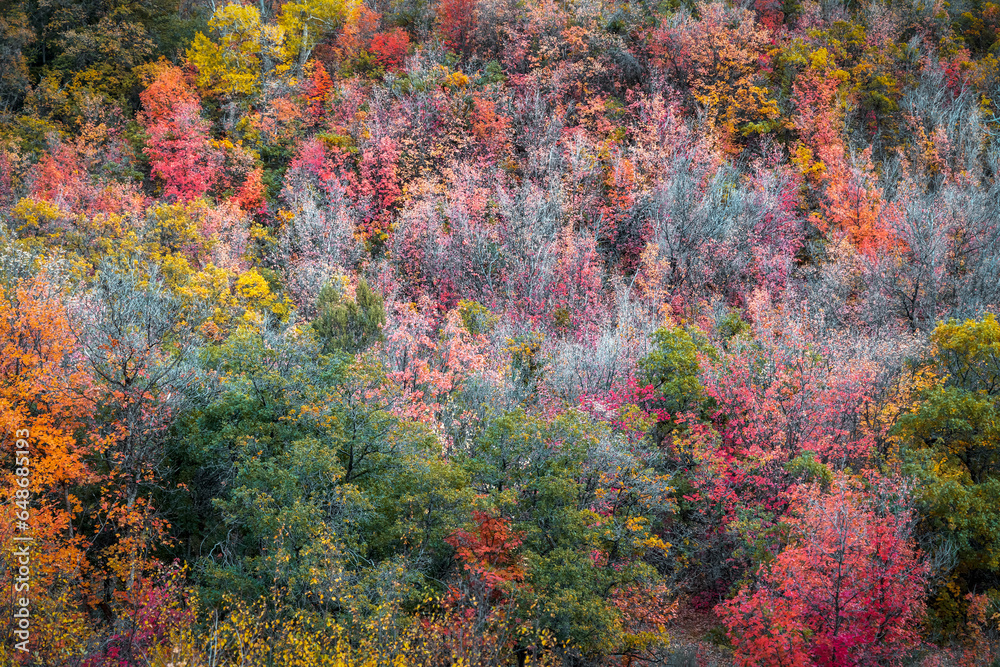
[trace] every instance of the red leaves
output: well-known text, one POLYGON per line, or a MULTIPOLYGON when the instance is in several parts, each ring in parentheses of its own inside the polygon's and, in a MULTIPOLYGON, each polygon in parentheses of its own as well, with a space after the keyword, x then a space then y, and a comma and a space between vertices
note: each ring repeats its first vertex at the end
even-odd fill
POLYGON ((437 17, 440 31, 448 48, 463 55, 470 55, 474 49, 474 39, 477 22, 477 9, 475 0, 440 0, 437 9, 437 17))
POLYGON ((605 171, 604 184, 606 192, 605 201, 599 208, 601 219, 599 241, 614 248, 615 252, 621 256, 621 268, 628 273, 635 270, 644 247, 649 238, 651 230, 647 224, 638 229, 630 229, 629 220, 635 215, 634 208, 636 204, 637 174, 635 166, 629 158, 619 157, 610 162, 605 171))
POLYGON ((705 3, 698 6, 699 20, 683 19, 676 24, 658 32, 649 50, 688 88, 691 95, 702 107, 714 129, 719 131, 720 147, 726 147, 737 131, 748 132, 755 126, 765 125, 779 116, 779 110, 766 87, 767 83, 762 76, 759 57, 768 51, 770 32, 756 22, 752 13, 745 9, 726 8, 722 3, 705 3))
POLYGON ((209 123, 202 118, 200 100, 187 84, 179 68, 168 67, 163 69, 151 85, 140 95, 144 110, 138 115, 149 136, 145 151, 151 162, 151 174, 163 180, 163 192, 166 197, 177 200, 186 201, 202 197, 213 184, 221 163, 221 156, 210 144, 208 135, 209 123))
POLYGON ((906 651, 919 643, 918 624, 924 609, 923 595, 927 566, 921 563, 910 536, 910 513, 905 507, 894 514, 843 481, 832 494, 821 494, 814 488, 801 497, 798 515, 789 522, 797 536, 769 568, 762 566, 756 591, 745 585, 734 599, 716 608, 737 648, 736 657, 740 665, 817 665, 831 667, 844 665, 899 664, 906 651))
POLYGON ((410 45, 409 35, 401 28, 396 28, 390 31, 375 34, 371 43, 371 50, 381 64, 389 71, 397 71, 401 69, 410 45))
POLYGON ((522 581, 525 575, 520 558, 515 551, 521 544, 521 536, 511 530, 508 520, 494 516, 482 511, 473 511, 472 516, 477 525, 472 532, 458 530, 445 540, 455 547, 458 557, 464 564, 464 568, 469 578, 485 589, 488 597, 494 598, 502 595, 501 591, 510 583, 522 581))
POLYGON ((862 152, 860 158, 861 168, 847 165, 843 161, 828 165, 825 194, 821 205, 825 219, 817 219, 817 225, 823 232, 836 232, 845 235, 862 254, 872 259, 881 253, 894 251, 904 246, 897 237, 895 230, 899 228, 903 213, 898 204, 886 200, 875 176, 875 171, 870 160, 871 148, 862 152))
POLYGON ((359 156, 335 146, 327 150, 319 140, 311 139, 302 142, 297 155, 291 162, 286 192, 294 198, 302 195, 303 183, 293 181, 292 177, 305 177, 327 194, 331 201, 345 195, 352 204, 353 213, 357 213, 355 233, 358 238, 374 247, 379 247, 386 242, 396 209, 400 202, 402 191, 398 170, 400 151, 395 140, 387 135, 370 140, 363 148, 359 156))
POLYGON ((295 158, 291 162, 289 170, 292 174, 303 172, 309 176, 323 180, 330 178, 331 172, 327 164, 323 144, 315 138, 302 142, 295 158))
POLYGON ((245 212, 256 215, 266 211, 265 187, 262 180, 263 174, 262 169, 258 167, 248 175, 236 196, 235 201, 245 212))
POLYGON ((464 577, 450 586, 448 593, 440 602, 440 613, 420 619, 421 640, 435 657, 433 664, 510 664, 516 649, 521 647, 530 630, 529 624, 519 611, 514 589, 525 577, 516 551, 521 543, 520 537, 513 532, 508 521, 481 511, 473 511, 472 516, 477 525, 471 532, 462 530, 453 533, 446 541, 456 548, 458 557, 464 564, 464 577))
POLYGON ((157 577, 143 577, 136 585, 134 599, 124 614, 121 625, 122 629, 110 637, 100 650, 83 660, 82 667, 128 667, 149 662, 151 654, 168 641, 171 633, 180 627, 188 627, 194 620, 193 611, 187 604, 184 588, 184 570, 175 562, 173 566, 160 568, 157 577))
POLYGON ((784 21, 784 14, 782 11, 783 3, 778 0, 755 0, 754 8, 757 13, 760 23, 773 32, 779 31, 784 21))

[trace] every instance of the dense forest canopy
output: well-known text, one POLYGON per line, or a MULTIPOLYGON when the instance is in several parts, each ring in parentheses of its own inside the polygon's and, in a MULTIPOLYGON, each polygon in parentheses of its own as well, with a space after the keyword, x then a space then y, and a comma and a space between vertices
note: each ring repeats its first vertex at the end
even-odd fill
POLYGON ((662 0, 9 0, 0 4, 0 454, 2 664, 62 666, 374 665, 739 665, 752 666, 987 665, 998 659, 1000 624, 1000 6, 983 0, 662 0))

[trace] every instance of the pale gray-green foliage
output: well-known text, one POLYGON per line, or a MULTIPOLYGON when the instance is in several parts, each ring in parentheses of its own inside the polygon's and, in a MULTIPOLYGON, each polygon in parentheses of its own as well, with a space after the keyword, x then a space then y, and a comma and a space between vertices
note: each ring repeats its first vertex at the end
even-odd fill
POLYGON ((352 354, 362 351, 383 337, 382 330, 386 320, 383 298, 373 291, 365 280, 360 279, 353 299, 345 298, 335 283, 329 282, 322 289, 317 300, 317 315, 311 324, 320 342, 322 351, 327 354, 337 351, 341 351, 352 354))

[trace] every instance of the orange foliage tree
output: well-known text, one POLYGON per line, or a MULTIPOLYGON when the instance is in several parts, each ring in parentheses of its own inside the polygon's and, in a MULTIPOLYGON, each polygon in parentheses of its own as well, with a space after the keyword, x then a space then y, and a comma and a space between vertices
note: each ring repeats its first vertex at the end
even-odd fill
MULTIPOLYGON (((58 657, 80 649, 89 636, 88 620, 83 608, 89 600, 87 548, 91 545, 81 528, 84 511, 80 488, 98 481, 98 476, 87 460, 101 449, 102 443, 89 428, 92 382, 75 364, 75 342, 56 289, 41 276, 12 287, 0 287, 0 422, 5 437, 0 455, 5 470, 0 482, 0 529, 4 566, 0 572, 0 604, 11 610, 15 599, 28 599, 30 614, 30 649, 48 665, 58 657), (24 476, 30 481, 27 490, 17 482, 24 476), (28 572, 24 577, 20 568, 27 561, 28 572)), ((4 622, 10 629, 10 614, 4 622)))

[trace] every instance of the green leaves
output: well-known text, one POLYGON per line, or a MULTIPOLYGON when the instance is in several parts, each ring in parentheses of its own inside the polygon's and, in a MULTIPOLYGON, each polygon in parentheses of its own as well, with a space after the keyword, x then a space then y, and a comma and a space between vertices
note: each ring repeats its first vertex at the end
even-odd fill
POLYGON ((660 399, 656 407, 672 413, 694 409, 704 398, 704 390, 699 379, 698 348, 689 332, 679 327, 669 328, 664 327, 657 330, 653 335, 651 352, 639 362, 642 383, 652 385, 660 399))
MULTIPOLYGON (((895 431, 905 445, 905 465, 919 480, 921 526, 929 542, 949 545, 956 555, 957 567, 953 575, 969 587, 994 581, 1000 569, 1000 326, 992 314, 980 320, 952 321, 938 324, 931 337, 933 352, 927 363, 943 380, 925 391, 922 401, 908 414, 902 416, 895 431)), ((948 609, 939 609, 940 621, 950 625, 948 609)))
POLYGON ((322 288, 317 301, 318 314, 312 325, 321 343, 323 353, 329 354, 339 350, 351 354, 364 350, 375 342, 382 339, 382 328, 385 323, 385 311, 382 297, 372 291, 367 282, 362 278, 358 283, 354 299, 345 299, 334 282, 329 282, 322 288))
POLYGON ((661 510, 667 508, 669 488, 602 425, 577 412, 569 411, 548 421, 517 408, 494 419, 476 439, 470 450, 455 457, 455 462, 466 470, 479 496, 478 502, 511 519, 511 527, 521 538, 526 570, 525 584, 530 590, 521 602, 527 615, 529 606, 537 604, 540 626, 587 655, 597 655, 621 645, 623 629, 622 612, 608 597, 638 582, 652 583, 654 571, 646 561, 648 551, 668 548, 652 531, 661 510))

